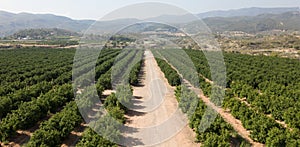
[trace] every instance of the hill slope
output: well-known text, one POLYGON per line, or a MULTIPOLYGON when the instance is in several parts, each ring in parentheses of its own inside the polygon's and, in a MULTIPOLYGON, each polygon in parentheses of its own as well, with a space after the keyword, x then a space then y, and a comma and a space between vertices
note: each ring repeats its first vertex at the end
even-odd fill
POLYGON ((203 20, 211 29, 213 32, 234 31, 242 31, 250 33, 252 33, 271 30, 277 29, 284 30, 295 30, 299 31, 300 29, 300 12, 296 11, 294 12, 289 12, 281 14, 264 14, 256 16, 247 16, 229 17, 227 18, 223 17, 219 17, 207 18, 203 20))
POLYGON ((227 17, 244 16, 255 16, 263 14, 279 14, 292 11, 299 11, 300 9, 297 7, 291 7, 273 8, 263 8, 254 7, 250 8, 247 8, 237 9, 222 11, 211 11, 203 13, 197 14, 197 16, 201 18, 216 17, 227 17))
POLYGON ((29 29, 21 30, 17 32, 10 36, 8 36, 8 38, 13 39, 25 39, 23 38, 32 39, 50 39, 54 37, 66 37, 75 36, 79 36, 79 34, 75 32, 70 31, 62 29, 54 28, 45 28, 43 29, 29 29))
MULTIPOLYGON (((202 18, 214 32, 230 31, 234 31, 255 32, 276 29, 300 30, 300 25, 299 8, 249 8, 225 11, 214 11, 198 14, 198 16, 202 18)), ((38 14, 22 13, 16 14, 3 11, 0 11, 0 37, 8 36, 21 30, 28 29, 53 28, 56 28, 68 30, 76 32, 83 32, 90 27, 89 26, 95 22, 94 20, 74 20, 67 17, 60 16, 49 14, 38 14)), ((120 20, 105 21, 97 23, 96 26, 99 30, 91 33, 111 33, 121 26, 129 25, 140 21, 136 19, 118 19, 120 20)), ((145 21, 158 20, 162 20, 162 22, 167 22, 176 23, 183 22, 190 23, 195 20, 189 15, 175 16, 177 15, 166 15, 147 19, 145 21)))
POLYGON ((0 35, 1 37, 12 34, 20 30, 35 28, 33 29, 40 28, 59 28, 79 32, 88 28, 88 26, 94 22, 93 20, 74 20, 67 17, 60 16, 49 14, 39 14, 21 13, 17 14, 0 11, 0 35))

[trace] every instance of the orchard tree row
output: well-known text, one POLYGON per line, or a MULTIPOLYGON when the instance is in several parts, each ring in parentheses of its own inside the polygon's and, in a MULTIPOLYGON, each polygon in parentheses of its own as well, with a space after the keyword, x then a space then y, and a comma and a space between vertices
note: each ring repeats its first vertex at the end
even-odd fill
MULTIPOLYGON (((11 93, 1 97, 0 106, 0 118, 5 117, 6 114, 13 110, 17 109, 19 105, 23 102, 27 102, 32 100, 30 99, 36 98, 42 93, 47 93, 53 86, 58 85, 59 85, 71 82, 71 65, 67 65, 62 67, 61 67, 51 71, 51 70, 47 72, 40 76, 34 76, 33 79, 36 79, 36 77, 46 77, 44 78, 40 78, 40 80, 32 80, 32 78, 28 78, 23 81, 22 83, 24 83, 24 87, 25 88, 14 91, 14 93, 11 93), (33 84, 28 81, 34 81, 39 82, 39 83, 32 85, 33 84)), ((109 55, 105 52, 107 52, 115 56, 116 56, 116 50, 111 50, 113 51, 103 51, 108 57, 112 58, 114 56, 109 55)), ((107 59, 107 57, 105 56, 101 56, 101 58, 107 59)), ((34 54, 35 49, 31 52, 34 54)), ((7 89, 12 88, 8 87, 4 87, 7 89)))
MULTIPOLYGON (((0 92, 4 91, 0 101, 1 116, 2 118, 0 128, 0 137, 2 141, 6 141, 15 135, 17 130, 26 130, 37 124, 38 121, 53 113, 55 115, 45 122, 47 126, 55 122, 61 117, 73 117, 68 115, 69 111, 62 111, 56 114, 66 103, 72 101, 74 96, 73 87, 71 86, 72 74, 72 66, 75 49, 38 49, 32 48, 30 49, 23 49, 8 51, 4 50, 2 55, 7 55, 12 58, 3 59, 3 63, 8 65, 6 70, 0 73, 1 77, 5 77, 5 73, 9 73, 10 69, 16 69, 16 72, 12 72, 12 74, 19 74, 20 78, 11 83, 19 86, 9 86, 11 81, 1 81, 2 86, 0 85, 0 92), (19 61, 24 62, 23 65, 15 64, 19 61), (13 87, 6 91, 1 89, 7 89, 7 87, 13 87), (19 59, 15 58, 17 57, 22 57, 19 59), (33 71, 30 69, 36 69, 33 71)), ((100 66, 107 67, 102 70, 109 70, 111 68, 112 64, 107 65, 106 60, 112 59, 118 55, 119 50, 103 50, 96 63, 96 68, 101 69, 100 66)), ((63 131, 66 128, 64 136, 66 136, 68 131, 74 130, 68 126, 61 126, 61 130, 56 131, 63 131)), ((90 56, 86 56, 82 62, 88 63, 90 56)), ((104 74, 107 71, 98 71, 104 74)), ((71 118, 69 122, 74 123, 71 118)), ((60 136, 62 140, 65 137, 60 136)), ((43 132, 42 128, 39 132, 43 132)), ((40 135, 44 133, 36 133, 40 135)), ((42 136, 37 135, 38 137, 33 140, 42 136)), ((66 109, 70 106, 66 106, 66 109)), ((101 89, 98 90, 100 93, 101 89)), ((48 135, 43 136, 47 137, 48 135)))
POLYGON ((181 84, 181 80, 179 75, 178 75, 176 70, 175 70, 164 60, 159 58, 155 58, 157 62, 158 65, 164 74, 166 78, 171 86, 177 86, 181 84))
POLYGON ((181 85, 183 86, 177 86, 175 93, 177 99, 180 107, 183 112, 186 113, 189 120, 189 125, 196 133, 197 141, 201 142, 205 146, 231 146, 232 139, 236 141, 233 143, 237 146, 251 146, 247 141, 240 137, 230 124, 226 123, 221 116, 216 113, 213 109, 208 107, 195 93, 186 87, 187 86, 181 85))
MULTIPOLYGON (((99 114, 95 114, 101 116, 100 118, 95 120, 88 125, 92 128, 87 128, 84 132, 82 137, 76 145, 80 147, 85 146, 119 146, 115 142, 119 141, 121 133, 119 130, 120 124, 125 123, 125 119, 124 115, 127 111, 127 107, 132 105, 131 98, 132 100, 132 90, 130 85, 126 85, 118 84, 116 87, 116 93, 113 93, 107 97, 102 100, 102 103, 108 113, 107 115, 99 114)), ((138 74, 141 70, 142 60, 141 61, 143 50, 126 51, 126 50, 121 53, 117 57, 113 66, 120 66, 120 68, 124 66, 130 69, 129 83, 134 84, 130 81, 134 81, 138 79, 138 74), (129 65, 119 65, 118 61, 123 64, 127 63, 129 65), (129 66, 134 66, 132 67, 129 68, 129 66)), ((112 89, 112 76, 112 67, 104 73, 99 74, 97 81, 96 86, 98 96, 106 89, 112 89)), ((80 95, 82 99, 83 97, 84 102, 81 106, 88 107, 90 110, 95 102, 91 101, 93 99, 84 99, 86 96, 90 97, 96 94, 87 92, 93 90, 88 90, 80 95)))
POLYGON ((130 81, 125 81, 123 80, 127 80, 131 77, 128 76, 135 76, 131 74, 130 73, 136 64, 137 64, 142 60, 143 52, 145 52, 141 49, 124 49, 123 53, 124 52, 128 52, 128 53, 125 57, 121 58, 117 58, 112 69, 112 79, 114 84, 124 83, 128 83, 130 81))
POLYGON ((28 87, 26 86, 31 86, 44 81, 48 81, 49 82, 59 77, 60 75, 65 73, 71 71, 72 68, 70 63, 65 63, 62 65, 63 64, 55 65, 56 66, 51 65, 52 69, 48 69, 45 71, 41 71, 41 73, 35 73, 34 76, 30 76, 22 78, 15 78, 19 80, 17 80, 10 82, 3 82, 3 83, 0 87, 0 94, 1 96, 6 95, 10 93, 12 93, 20 89, 28 87))
POLYGON ((74 56, 75 49, 66 50, 62 49, 54 49, 32 48, 23 48, 25 49, 5 50, 1 50, 0 59, 0 64, 2 68, 0 70, 0 81, 1 85, 4 83, 10 83, 16 81, 22 81, 27 78, 46 73, 47 71, 55 69, 59 67, 63 67, 65 65, 70 65, 74 56))
MULTIPOLYGON (((300 91, 298 91, 299 87, 299 69, 299 62, 292 59, 279 58, 262 56, 254 56, 228 53, 224 53, 227 70, 227 96, 224 103, 225 107, 230 109, 232 114, 237 118, 241 120, 245 128, 251 130, 251 137, 255 140, 270 146, 295 146, 299 145, 299 126, 300 122, 299 103, 299 97, 300 91), (289 125, 287 126, 293 128, 291 131, 282 127, 275 119, 283 121, 289 125), (246 102, 250 104, 250 107, 244 103, 241 102, 242 98, 246 98, 246 102), (271 114, 271 119, 268 115, 271 114)), ((192 58, 195 64, 202 60, 206 60, 204 54, 200 51, 185 50, 192 58)))
MULTIPOLYGON (((238 146, 250 146, 250 144, 238 135, 231 126, 227 123, 218 115, 216 113, 212 108, 208 108, 204 102, 192 91, 185 86, 186 85, 182 85, 176 87, 175 94, 176 98, 179 104, 180 109, 185 113, 186 113, 189 120, 189 125, 197 134, 196 138, 198 142, 200 142, 205 146, 231 146, 232 140, 236 140, 235 144, 238 146), (208 123, 201 124, 202 121, 208 123), (208 114, 204 114, 207 110, 208 114), (214 120, 212 116, 217 118, 214 120), (210 126, 209 122, 213 122, 210 126)), ((163 70, 164 67, 168 67, 172 69, 176 75, 176 76, 180 77, 176 71, 163 59, 157 59, 156 58, 157 62, 163 61, 164 65, 165 64, 169 66, 159 66, 164 73, 167 79, 168 79, 169 74, 163 70)), ((174 63, 173 66, 184 66, 173 60, 169 60, 174 63)), ((164 51, 159 51, 160 53, 164 51)), ((189 75, 188 73, 184 75, 189 75)), ((183 70, 184 68, 180 69, 183 70)), ((167 56, 162 56, 165 57, 167 56)), ((185 74, 180 74, 183 75, 185 74)))
POLYGON ((69 103, 62 110, 54 115, 48 120, 41 123, 38 130, 34 132, 27 145, 25 145, 29 147, 44 146, 56 146, 60 145, 63 140, 64 139, 69 135, 74 128, 82 122, 82 119, 77 107, 76 103, 73 101, 69 103))
POLYGON ((94 54, 96 51, 89 53, 92 55, 87 55, 83 57, 80 56, 79 59, 75 59, 73 66, 73 72, 74 70, 73 76, 76 77, 77 77, 91 71, 93 68, 98 66, 102 64, 102 63, 115 57, 119 54, 120 50, 102 50, 100 53, 99 58, 96 53, 94 54), (95 60, 96 59, 98 60, 95 60))
MULTIPOLYGON (((228 124, 218 115, 212 109, 207 107, 203 101, 193 92, 183 85, 176 87, 175 94, 177 100, 180 108, 182 112, 186 113, 189 120, 189 126, 196 132, 197 136, 196 135, 197 141, 203 143, 204 146, 231 146, 230 142, 233 139, 239 141, 235 145, 245 146, 249 146, 251 145, 240 137, 238 135, 229 124, 228 124), (210 111, 211 114, 204 115, 205 111, 210 111), (211 120, 213 115, 217 115, 215 120, 211 120), (206 126, 210 121, 213 122, 209 127, 206 126), (201 124, 201 121, 208 122, 204 124, 201 124)), ((163 61, 163 63, 169 66, 160 66, 161 69, 165 74, 167 78, 168 74, 163 69, 163 67, 170 67, 179 78, 178 74, 165 60, 159 59, 160 60, 155 59, 159 62, 159 60, 163 61)))
MULTIPOLYGON (((273 119, 268 117, 263 113, 259 113, 255 110, 261 110, 258 112, 262 112, 262 110, 256 108, 253 110, 236 98, 237 96, 241 96, 254 99, 257 98, 263 99, 264 94, 260 94, 252 87, 248 85, 238 85, 242 82, 233 82, 231 89, 227 89, 227 96, 223 105, 226 108, 231 110, 232 115, 241 120, 243 124, 246 129, 251 130, 251 138, 257 141, 265 144, 271 146, 286 146, 288 145, 297 146, 299 141, 299 135, 297 135, 299 129, 293 129, 293 131, 284 128, 280 125, 273 119)), ((211 95, 212 87, 217 89, 217 86, 214 86, 207 82, 208 88, 202 88, 206 96, 210 97, 212 102, 213 100, 216 104, 215 97, 219 95, 211 95)), ((177 54, 173 54, 170 52, 165 50, 166 54, 165 55, 169 60, 176 59, 184 63, 184 59, 182 59, 182 55, 177 54), (173 55, 173 58, 167 57, 173 55)), ((192 107, 188 104, 182 104, 187 107, 183 107, 182 110, 188 114, 189 112, 185 110, 192 107)), ((260 104, 271 105, 277 102, 274 99, 274 103, 272 102, 262 101, 264 102, 260 104)), ((173 61, 173 66, 178 66, 179 62, 173 61)), ((194 56, 194 60, 198 61, 202 59, 195 57, 194 56)), ((200 80, 202 86, 203 80, 200 80)), ((277 103, 277 108, 279 104, 281 103, 277 103)), ((298 120, 294 118, 293 121, 298 120)), ((269 91, 269 95, 273 95, 270 93, 269 91)), ((190 101, 192 99, 187 99, 190 101)), ((281 114, 277 116, 282 116, 281 114)), ((201 76, 198 78, 202 78, 201 76)))
POLYGON ((11 110, 14 110, 18 108, 21 103, 30 101, 35 98, 39 97, 41 94, 46 93, 50 90, 55 86, 58 85, 62 85, 67 83, 71 83, 71 75, 72 77, 70 70, 68 71, 63 71, 65 72, 61 74, 55 79, 50 80, 52 81, 42 81, 39 83, 35 84, 31 86, 28 86, 18 90, 14 91, 14 93, 10 93, 5 96, 1 96, 0 106, 0 119, 3 117, 5 117, 7 113, 11 112, 11 110))
MULTIPOLYGON (((102 50, 97 61, 91 61, 97 56, 90 54, 96 52, 87 50, 88 53, 81 54, 83 58, 73 60, 75 49, 44 49, 31 48, 27 49, 18 49, 10 51, 3 51, 4 55, 11 58, 5 60, 1 58, 1 63, 9 65, 0 72, 1 81, 0 86, 0 95, 2 95, 0 102, 1 116, 0 135, 1 141, 7 141, 16 135, 16 131, 29 129, 37 124, 41 120, 51 115, 50 119, 43 121, 38 129, 30 140, 27 146, 54 146, 59 145, 82 120, 77 109, 77 105, 73 102, 74 98, 74 93, 78 93, 79 89, 75 88, 71 85, 72 79, 72 66, 75 70, 74 74, 79 76, 78 80, 73 82, 84 83, 80 88, 84 89, 92 83, 94 78, 96 82, 96 93, 83 93, 86 98, 97 95, 101 95, 104 90, 112 88, 111 81, 112 72, 112 67, 116 61, 120 61, 127 57, 129 65, 123 64, 127 69, 126 75, 130 76, 127 78, 131 84, 138 84, 138 74, 140 73, 142 62, 143 50, 125 51, 121 53, 121 50, 113 49, 102 50), (96 77, 91 77, 91 72, 95 72, 96 77), (92 68, 92 62, 96 67, 92 68), (20 59, 15 58, 20 56, 20 59)), ((106 98, 103 104, 108 111, 110 115, 121 123, 125 121, 124 115, 127 111, 126 106, 131 106, 132 91, 129 85, 127 86, 117 86, 117 93, 106 98)), ((96 103, 93 101, 82 101, 83 103, 77 103, 79 107, 88 107, 92 108, 96 103)), ((105 118, 95 121, 105 123, 110 122, 109 118, 105 118)), ((117 127, 112 130, 106 130, 107 135, 118 130, 117 127)), ((112 138, 118 139, 120 134, 114 133, 116 136, 112 138)), ((99 143, 100 146, 105 144, 99 143)))
POLYGON ((240 100, 237 97, 236 99, 232 90, 227 90, 227 94, 224 101, 223 106, 224 108, 229 109, 232 115, 241 121, 244 127, 250 131, 251 138, 252 138, 257 141, 265 144, 268 146, 299 146, 300 144, 300 135, 299 137, 300 130, 297 128, 290 129, 283 126, 275 121, 275 119, 269 117, 253 108, 248 106, 240 100))
MULTIPOLYGON (((246 98, 246 101, 261 112, 267 115, 271 114, 276 120, 284 121, 291 127, 299 128, 300 124, 299 102, 300 92, 298 89, 300 88, 300 66, 299 61, 292 59, 262 56, 254 56, 237 54, 229 53, 225 53, 225 60, 227 68, 227 88, 231 88, 236 96, 240 98, 246 98)), ((194 57, 196 58, 198 52, 198 60, 193 61, 204 60, 203 55, 200 51, 193 51, 187 50, 187 52, 192 52, 194 57)))
POLYGON ((27 129, 33 126, 41 119, 47 116, 48 112, 55 113, 61 107, 65 105, 65 103, 72 100, 74 96, 73 95, 73 89, 71 85, 69 84, 64 84, 66 85, 56 86, 51 90, 45 94, 43 94, 37 98, 35 99, 30 100, 32 101, 22 103, 18 108, 19 109, 14 110, 1 120, 0 133, 1 140, 4 141, 8 139, 8 137, 12 137, 16 132, 17 130, 22 129, 27 129))
MULTIPOLYGON (((103 105, 106 110, 109 113, 105 115, 101 114, 95 114, 98 116, 97 119, 89 123, 90 128, 87 128, 84 132, 82 137, 76 145, 76 146, 80 147, 87 146, 117 146, 116 142, 120 140, 121 133, 119 129, 121 124, 126 122, 124 116, 127 110, 126 106, 132 105, 131 101, 132 97, 132 90, 130 85, 118 85, 116 89, 116 93, 111 94, 103 100, 103 105)), ((100 78, 96 84, 98 94, 104 88, 98 83, 102 83, 100 78)), ((84 105, 87 107, 92 108, 93 102, 84 105)), ((90 96, 95 94, 86 94, 90 96)), ((86 100, 82 102, 87 102, 86 100)))
MULTIPOLYGON (((73 101, 66 105, 64 109, 61 111, 57 113, 48 120, 43 122, 40 126, 38 130, 34 132, 34 133, 27 145, 28 146, 56 146, 60 145, 63 141, 71 132, 71 131, 83 121, 79 112, 78 107, 82 109, 91 109, 95 104, 91 101, 92 97, 98 94, 98 93, 93 93, 93 91, 91 87, 86 87, 85 90, 80 95, 76 102, 74 101, 73 101)), ((116 109, 111 110, 110 108, 108 112, 112 111, 112 114, 116 115, 120 115, 120 113, 123 118, 124 111, 122 111, 116 107, 116 109)), ((100 93, 100 97, 104 89, 101 87, 96 87, 97 91, 100 93)))

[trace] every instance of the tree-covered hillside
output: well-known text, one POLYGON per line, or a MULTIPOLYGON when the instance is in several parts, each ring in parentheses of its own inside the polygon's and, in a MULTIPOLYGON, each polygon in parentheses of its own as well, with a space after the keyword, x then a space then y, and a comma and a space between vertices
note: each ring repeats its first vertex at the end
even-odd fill
POLYGON ((5 38, 14 39, 51 39, 55 37, 66 37, 75 36, 79 36, 79 34, 78 33, 67 30, 55 28, 42 28, 38 29, 27 29, 19 31, 8 37, 5 38))

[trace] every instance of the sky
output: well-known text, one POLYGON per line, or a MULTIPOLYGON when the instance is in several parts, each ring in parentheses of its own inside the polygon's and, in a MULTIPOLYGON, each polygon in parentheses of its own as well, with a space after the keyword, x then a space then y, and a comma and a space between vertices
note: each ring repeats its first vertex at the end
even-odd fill
MULTIPOLYGON (((0 0, 0 10, 5 11, 16 13, 24 12, 33 13, 39 13, 43 14, 48 13, 65 16, 75 19, 91 19, 98 20, 104 16, 120 8, 134 4, 148 2, 158 2, 173 5, 188 11, 192 13, 198 13, 210 11, 215 10, 225 10, 242 8, 251 7, 300 7, 300 0, 104 0, 40 0, 0 0)), ((151 9, 147 15, 151 15, 150 17, 158 15, 163 9, 151 9)), ((170 14, 174 14, 171 11, 170 14)), ((145 16, 145 14, 142 15, 145 16)))

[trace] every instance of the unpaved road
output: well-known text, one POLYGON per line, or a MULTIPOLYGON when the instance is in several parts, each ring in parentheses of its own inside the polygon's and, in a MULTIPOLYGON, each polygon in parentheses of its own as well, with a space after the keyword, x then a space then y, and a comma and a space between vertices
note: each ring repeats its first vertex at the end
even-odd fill
POLYGON ((125 138, 126 146, 152 146, 175 147, 188 147, 199 146, 201 145, 194 142, 195 138, 195 133, 187 125, 187 121, 186 117, 182 114, 180 109, 178 109, 178 103, 175 97, 174 92, 174 88, 169 85, 163 74, 157 64, 151 52, 149 51, 145 51, 145 61, 144 65, 142 69, 141 85, 133 88, 134 89, 133 93, 135 97, 134 102, 133 110, 129 111, 126 116, 128 119, 127 123, 125 124, 128 129, 124 134, 125 138))

